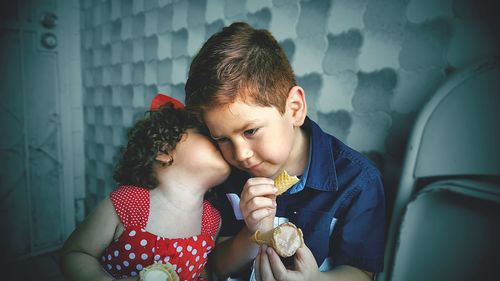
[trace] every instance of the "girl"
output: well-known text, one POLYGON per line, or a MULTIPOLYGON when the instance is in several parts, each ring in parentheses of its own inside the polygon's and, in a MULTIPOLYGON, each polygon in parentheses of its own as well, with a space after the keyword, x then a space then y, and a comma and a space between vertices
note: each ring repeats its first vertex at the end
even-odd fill
POLYGON ((114 174, 114 178, 120 186, 105 199, 68 238, 62 250, 62 261, 63 271, 69 280, 113 280, 121 278, 128 280, 139 280, 139 272, 145 267, 154 263, 170 263, 182 280, 198 280, 207 260, 207 256, 212 249, 221 223, 219 212, 203 197, 209 189, 225 180, 229 174, 230 168, 212 142, 206 137, 200 134, 198 121, 183 109, 180 102, 164 96, 156 96, 152 104, 154 110, 167 99, 169 103, 149 113, 145 118, 137 122, 130 131, 128 143, 114 174))

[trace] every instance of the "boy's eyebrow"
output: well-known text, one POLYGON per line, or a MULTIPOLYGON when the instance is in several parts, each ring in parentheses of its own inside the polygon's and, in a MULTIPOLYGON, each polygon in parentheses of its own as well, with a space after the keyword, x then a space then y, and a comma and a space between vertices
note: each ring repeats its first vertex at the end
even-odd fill
MULTIPOLYGON (((240 127, 238 128, 236 128, 230 133, 234 134, 234 133, 247 130, 252 127, 261 120, 259 119, 252 119, 254 120, 249 120, 244 124, 240 127)), ((210 133, 211 138, 215 140, 222 138, 224 137, 222 136, 215 136, 210 133)))

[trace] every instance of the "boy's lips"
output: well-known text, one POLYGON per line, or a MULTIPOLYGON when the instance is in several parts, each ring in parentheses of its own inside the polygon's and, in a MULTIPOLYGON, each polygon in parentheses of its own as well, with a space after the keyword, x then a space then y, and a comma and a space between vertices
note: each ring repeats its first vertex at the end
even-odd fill
POLYGON ((257 169, 262 163, 262 162, 259 163, 246 166, 244 166, 244 169, 248 171, 253 171, 257 169))

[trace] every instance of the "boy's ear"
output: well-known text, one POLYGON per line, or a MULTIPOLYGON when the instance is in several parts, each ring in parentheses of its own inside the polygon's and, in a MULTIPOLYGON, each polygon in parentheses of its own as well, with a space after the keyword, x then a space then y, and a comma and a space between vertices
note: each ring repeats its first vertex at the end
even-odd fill
POLYGON ((286 110, 289 110, 291 117, 293 121, 293 125, 296 127, 301 127, 304 122, 305 118, 307 115, 307 105, 304 90, 299 86, 295 86, 290 89, 288 96, 286 110))

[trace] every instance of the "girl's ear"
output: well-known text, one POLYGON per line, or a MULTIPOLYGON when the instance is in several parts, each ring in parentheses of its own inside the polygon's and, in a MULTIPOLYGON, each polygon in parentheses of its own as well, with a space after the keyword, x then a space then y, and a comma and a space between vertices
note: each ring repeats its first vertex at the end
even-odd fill
POLYGON ((156 160, 162 163, 166 164, 170 164, 173 160, 172 156, 171 155, 160 152, 159 152, 155 158, 155 160, 156 160))
POLYGON ((286 107, 286 111, 290 112, 293 124, 296 127, 301 127, 304 122, 305 118, 307 115, 307 105, 304 90, 299 86, 295 86, 291 88, 288 94, 287 102, 286 107))

